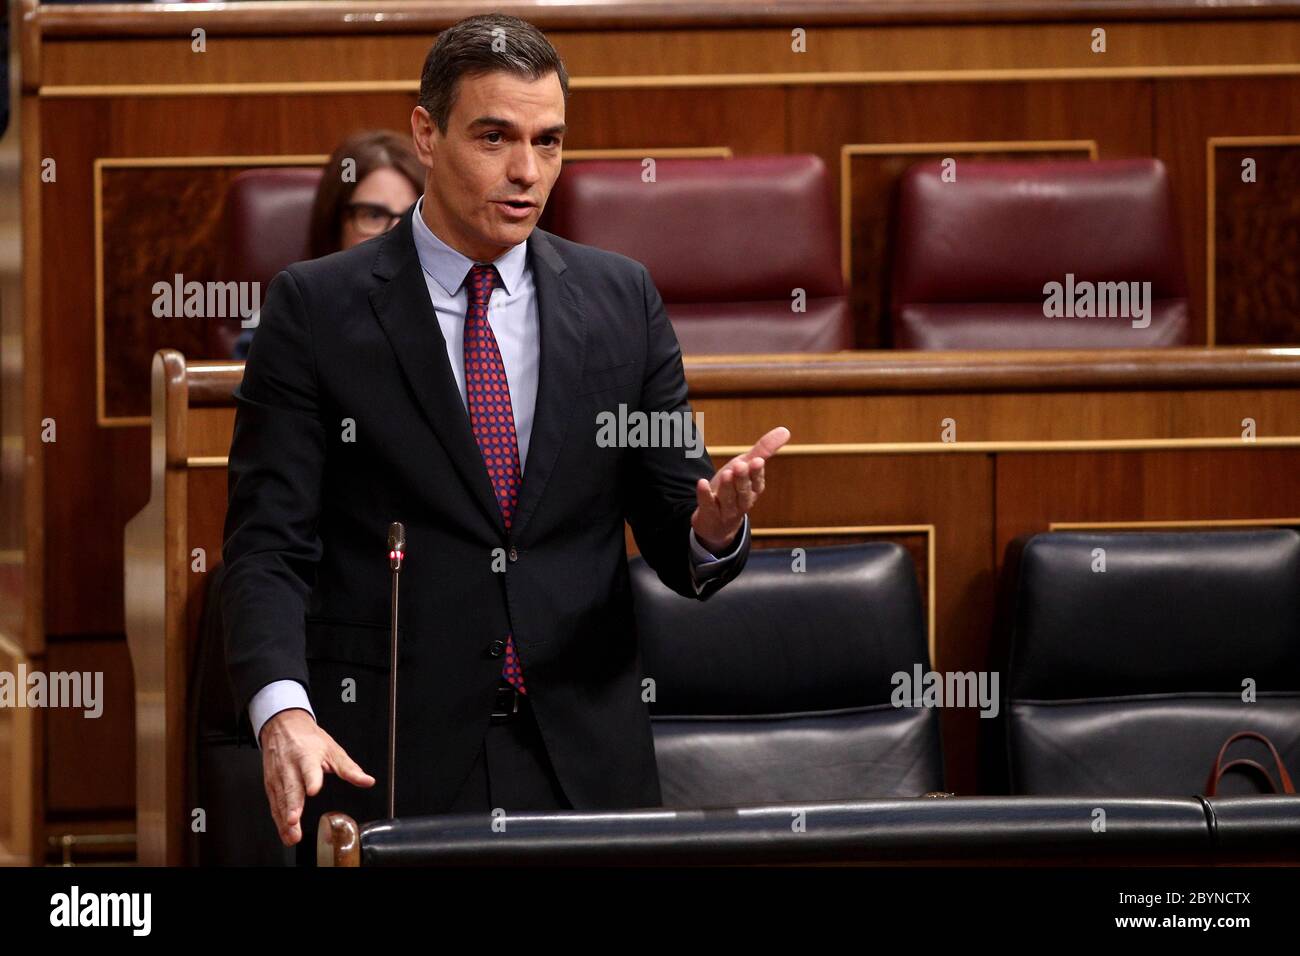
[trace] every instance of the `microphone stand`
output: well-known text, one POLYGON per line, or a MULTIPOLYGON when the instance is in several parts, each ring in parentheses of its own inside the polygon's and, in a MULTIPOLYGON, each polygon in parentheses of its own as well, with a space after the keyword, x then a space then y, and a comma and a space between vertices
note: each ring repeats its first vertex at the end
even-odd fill
POLYGON ((388 818, 392 820, 395 816, 397 693, 399 575, 405 547, 405 531, 402 523, 394 522, 389 528, 389 554, 392 584, 391 589, 389 710, 388 818))

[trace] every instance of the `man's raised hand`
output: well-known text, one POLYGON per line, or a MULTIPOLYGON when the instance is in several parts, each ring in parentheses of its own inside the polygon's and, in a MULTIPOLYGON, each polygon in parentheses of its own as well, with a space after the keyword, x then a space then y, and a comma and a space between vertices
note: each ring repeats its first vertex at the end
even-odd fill
POLYGON ((724 552, 742 526, 744 518, 765 488, 765 464, 790 438, 789 429, 779 425, 761 437, 749 451, 736 456, 719 469, 712 480, 699 479, 696 486, 697 504, 691 523, 700 544, 716 555, 724 552))

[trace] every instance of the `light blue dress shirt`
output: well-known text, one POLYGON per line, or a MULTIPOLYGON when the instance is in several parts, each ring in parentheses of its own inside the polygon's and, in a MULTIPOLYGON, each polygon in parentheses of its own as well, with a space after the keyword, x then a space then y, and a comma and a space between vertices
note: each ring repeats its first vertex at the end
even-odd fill
MULTIPOLYGON (((512 247, 494 261, 502 281, 490 297, 488 319, 507 373, 522 474, 527 472, 526 461, 534 416, 539 375, 540 349, 539 317, 532 272, 527 262, 527 240, 512 247)), ((462 401, 467 401, 463 357, 464 325, 469 302, 467 289, 462 286, 475 262, 452 248, 434 234, 422 217, 422 195, 413 216, 414 240, 431 299, 447 349, 448 357, 462 401)), ((271 682, 256 693, 249 704, 250 721, 259 747, 261 728, 268 719, 284 709, 301 708, 314 715, 304 686, 294 679, 271 682)), ((718 559, 699 543, 692 528, 689 535, 692 558, 691 577, 697 595, 702 589, 701 579, 721 573, 736 556, 750 530, 746 514, 732 552, 718 559)))

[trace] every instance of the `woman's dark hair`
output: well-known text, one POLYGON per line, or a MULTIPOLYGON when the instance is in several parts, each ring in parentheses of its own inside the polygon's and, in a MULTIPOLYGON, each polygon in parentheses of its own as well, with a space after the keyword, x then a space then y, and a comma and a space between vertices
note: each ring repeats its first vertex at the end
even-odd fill
POLYGON ((341 249, 341 230, 346 207, 357 187, 372 171, 387 167, 393 168, 409 179, 418 197, 424 190, 425 171, 411 145, 409 137, 389 130, 369 130, 355 133, 340 143, 328 160, 313 203, 309 233, 309 256, 314 259, 341 249), (343 163, 350 158, 356 167, 345 178, 343 163))
POLYGON ((462 77, 502 71, 530 80, 540 79, 552 72, 556 73, 564 95, 567 100, 569 80, 562 59, 540 30, 526 21, 514 16, 494 13, 473 16, 460 20, 441 33, 427 55, 422 72, 418 104, 426 109, 440 132, 446 136, 449 118, 456 100, 458 80, 462 77))

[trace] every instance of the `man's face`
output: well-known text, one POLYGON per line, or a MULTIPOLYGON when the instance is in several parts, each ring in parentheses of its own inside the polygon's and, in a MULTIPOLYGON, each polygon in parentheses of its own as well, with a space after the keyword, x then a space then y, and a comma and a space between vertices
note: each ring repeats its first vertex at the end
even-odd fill
POLYGON ((560 170, 565 110, 564 95, 555 72, 532 82, 501 71, 461 77, 445 137, 437 128, 425 108, 417 106, 412 115, 412 131, 416 152, 427 169, 423 213, 427 224, 444 242, 476 261, 491 261, 528 237, 538 219, 560 170), (508 200, 524 201, 527 205, 513 209, 508 200))

